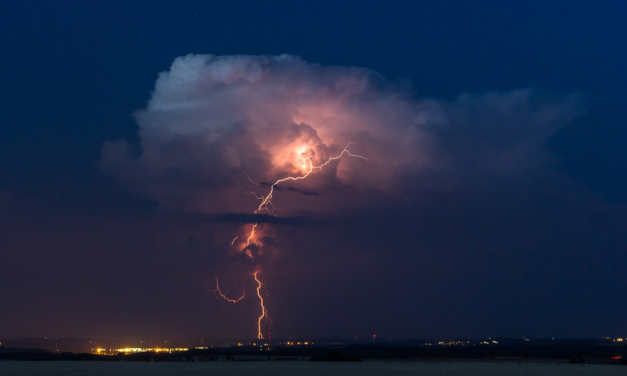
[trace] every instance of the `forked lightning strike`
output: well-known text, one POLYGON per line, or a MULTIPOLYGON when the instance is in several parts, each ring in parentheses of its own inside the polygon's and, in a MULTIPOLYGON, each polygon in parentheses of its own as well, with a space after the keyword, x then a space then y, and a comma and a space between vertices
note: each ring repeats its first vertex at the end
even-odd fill
MULTIPOLYGON (((302 158, 302 152, 298 158, 303 161, 301 167, 304 169, 310 168, 301 176, 290 176, 278 180, 270 186, 270 190, 266 196, 259 196, 253 192, 247 193, 254 195, 256 199, 261 200, 260 206, 253 213, 258 214, 265 211, 271 215, 276 216, 274 212, 274 206, 272 202, 274 191, 274 187, 286 181, 295 181, 304 180, 312 174, 319 172, 324 167, 328 165, 333 161, 338 159, 345 155, 352 157, 368 160, 367 158, 362 156, 351 153, 347 148, 355 142, 349 142, 339 155, 330 158, 325 162, 317 166, 314 165, 312 159, 308 156, 302 158)), ((263 285, 257 276, 260 270, 252 273, 257 284, 257 295, 260 301, 261 311, 261 315, 258 319, 258 339, 264 339, 261 330, 261 322, 264 318, 268 319, 267 311, 264 305, 264 301, 260 291, 263 285)), ((242 296, 238 300, 229 299, 220 291, 217 277, 216 280, 216 292, 224 299, 232 303, 236 303, 243 299, 245 295, 245 289, 242 296)), ((250 234, 245 242, 248 247, 255 235, 255 229, 258 223, 252 225, 250 234)), ((244 173, 248 180, 257 188, 260 184, 255 183, 249 176, 244 173)), ((252 254, 249 249, 246 249, 246 254, 249 258, 253 258, 252 254)), ((231 244, 233 246, 238 237, 235 237, 231 244)))

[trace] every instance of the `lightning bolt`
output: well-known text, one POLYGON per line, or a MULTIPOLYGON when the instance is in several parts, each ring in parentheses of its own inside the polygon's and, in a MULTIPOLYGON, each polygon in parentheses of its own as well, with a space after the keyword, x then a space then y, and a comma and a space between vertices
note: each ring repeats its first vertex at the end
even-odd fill
POLYGON ((254 273, 254 278, 258 285, 256 291, 257 289, 257 294, 259 298, 262 311, 261 315, 258 319, 258 339, 264 339, 264 336, 262 335, 261 328, 261 322, 264 317, 267 317, 267 312, 265 308, 264 303, 263 297, 262 297, 260 292, 262 285, 261 281, 259 280, 257 276, 259 272, 260 271, 258 271, 254 273))
POLYGON ((250 240, 254 237, 255 233, 255 228, 256 228, 258 224, 256 222, 252 227, 250 235, 247 239, 247 243, 246 241, 247 246, 250 245, 250 240))
MULTIPOLYGON (((251 232, 248 238, 247 237, 246 245, 249 246, 250 244, 250 240, 254 237, 255 233, 255 228, 256 228, 258 224, 256 223, 252 226, 251 231, 251 232)), ((253 257, 251 252, 250 249, 246 249, 245 253, 248 257, 252 259, 253 257)))
POLYGON ((254 213, 257 214, 263 211, 265 211, 274 216, 274 209, 268 209, 269 205, 273 207, 272 200, 274 192, 274 187, 283 182, 292 181, 304 180, 312 174, 319 172, 324 167, 331 163, 333 161, 339 159, 346 154, 349 156, 366 160, 369 160, 365 157, 351 153, 348 149, 350 145, 355 144, 354 142, 349 142, 340 154, 334 157, 330 157, 327 161, 320 165, 316 166, 313 163, 310 157, 304 157, 299 156, 299 158, 303 160, 303 168, 307 168, 307 164, 310 167, 304 175, 295 177, 290 176, 278 180, 271 185, 269 193, 265 197, 261 196, 261 203, 254 213))
POLYGON ((219 281, 217 277, 215 278, 216 282, 216 289, 211 291, 218 293, 220 297, 221 297, 225 300, 231 303, 236 303, 242 300, 245 296, 246 295, 245 290, 245 286, 241 286, 243 287, 243 291, 242 296, 237 299, 232 299, 228 298, 225 294, 222 293, 219 286, 219 281))
MULTIPOLYGON (((352 157, 359 158, 367 161, 368 158, 350 152, 349 147, 356 142, 349 142, 339 155, 330 158, 320 165, 315 165, 309 156, 303 157, 299 154, 299 159, 302 160, 302 168, 307 170, 302 176, 289 176, 275 181, 270 187, 268 194, 264 196, 259 196, 253 192, 246 193, 253 195, 261 202, 258 207, 254 212, 255 215, 266 211, 271 215, 276 216, 274 212, 275 207, 272 202, 275 187, 284 182, 304 180, 311 175, 320 171, 332 162, 339 159, 345 155, 352 157)), ((259 269, 252 274, 257 284, 257 295, 260 301, 261 315, 258 319, 258 339, 264 339, 261 330, 261 322, 264 318, 269 319, 261 292, 263 284, 258 278, 259 269)), ((235 300, 227 298, 219 289, 218 281, 216 277, 216 291, 221 297, 230 302, 236 303, 245 297, 245 292, 239 299, 235 300)), ((251 231, 246 241, 246 246, 249 246, 255 235, 255 230, 259 223, 253 223, 251 231)), ((256 187, 261 185, 256 183, 244 172, 247 179, 256 187)), ((249 258, 253 258, 252 254, 249 249, 246 249, 246 254, 249 258)), ((235 237, 231 244, 233 246, 238 237, 235 237)), ((251 187, 249 184, 245 186, 251 187)))

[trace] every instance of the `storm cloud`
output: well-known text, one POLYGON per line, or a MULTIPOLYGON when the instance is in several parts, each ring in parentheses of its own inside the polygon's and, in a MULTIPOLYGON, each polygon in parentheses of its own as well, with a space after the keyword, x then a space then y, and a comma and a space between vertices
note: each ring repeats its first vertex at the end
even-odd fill
POLYGON ((135 113, 139 128, 139 144, 119 140, 104 145, 100 168, 139 196, 158 201, 161 212, 196 223, 180 233, 165 229, 160 236, 186 250, 190 239, 211 238, 211 261, 206 261, 207 278, 248 277, 260 267, 268 280, 282 281, 282 287, 271 285, 270 313, 284 333, 301 333, 302 322, 334 322, 325 333, 347 333, 345 328, 377 326, 382 331, 403 333, 402 321, 417 315, 431 322, 452 324, 440 314, 461 304, 473 313, 449 328, 425 328, 423 333, 475 333, 468 328, 489 326, 506 336, 534 327, 568 333, 556 320, 543 320, 540 326, 521 321, 513 325, 507 318, 507 310, 523 310, 532 318, 547 307, 561 313, 578 306, 577 299, 562 305, 553 302, 564 281, 578 287, 579 276, 565 271, 585 268, 592 253, 613 255, 613 239, 603 227, 615 225, 606 205, 563 174, 548 144, 554 135, 586 111, 583 98, 577 94, 559 95, 535 89, 460 95, 450 100, 417 97, 408 81, 388 79, 366 68, 317 65, 293 56, 232 56, 190 55, 176 59, 169 70, 160 74, 147 107, 135 113), (266 212, 254 213, 260 202, 251 194, 266 195, 272 183, 283 177, 303 175, 302 155, 319 164, 338 154, 348 145, 351 152, 366 157, 368 161, 345 155, 303 181, 281 183, 274 194, 276 220, 266 212), (341 306, 351 300, 351 321, 337 322, 333 312, 309 311, 308 306, 323 299, 326 306, 341 306), (367 303, 372 299, 381 307, 393 307, 402 319, 383 322, 377 319, 391 315, 367 303), (483 297, 486 291, 504 301, 495 312, 482 312, 481 306, 495 306, 483 297), (414 303, 402 309, 392 297, 411 296, 414 303), (245 245, 253 222, 259 223, 250 246, 245 245), (530 285, 535 287, 508 300, 509 293, 530 285), (564 257, 570 263, 555 274, 554 266, 564 257), (360 312, 375 310, 359 321, 360 312), (586 256, 569 260, 571 252, 586 256), (538 283, 550 285, 550 290, 540 289, 538 283), (471 298, 459 300, 460 291, 471 298), (597 218, 592 225, 584 218, 597 218), (321 295, 325 289, 335 293, 321 295))
POLYGON ((169 71, 160 74, 147 107, 135 113, 139 129, 140 145, 132 145, 125 141, 110 142, 104 145, 100 167, 138 195, 158 200, 163 210, 219 214, 252 212, 258 203, 248 192, 266 193, 268 184, 284 177, 301 175, 298 155, 309 156, 316 166, 339 154, 348 143, 352 152, 367 157, 367 161, 346 156, 304 181, 284 183, 289 188, 276 192, 277 214, 284 216, 323 215, 354 210, 384 197, 403 198, 412 202, 422 200, 415 190, 470 189, 488 184, 493 176, 521 177, 551 166, 553 160, 546 147, 548 138, 582 111, 581 100, 578 95, 556 96, 529 89, 498 93, 464 94, 451 101, 415 98, 411 84, 401 80, 390 80, 366 68, 317 65, 291 55, 269 56, 233 56, 189 55, 175 59, 169 71), (261 186, 250 188, 251 180, 261 186))

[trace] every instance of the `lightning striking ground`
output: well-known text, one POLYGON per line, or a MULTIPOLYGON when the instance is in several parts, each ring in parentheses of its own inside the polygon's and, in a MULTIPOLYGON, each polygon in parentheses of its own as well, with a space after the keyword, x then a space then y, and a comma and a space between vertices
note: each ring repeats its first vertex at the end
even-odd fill
POLYGON ((262 309, 262 311, 261 315, 258 319, 258 339, 264 339, 264 336, 262 335, 261 328, 261 322, 264 317, 267 317, 267 312, 265 308, 264 303, 263 297, 262 297, 260 292, 262 285, 261 281, 257 278, 258 271, 254 273, 254 278, 258 285, 256 291, 257 289, 257 294, 260 300, 260 305, 262 309))
MULTIPOLYGON (((276 217, 274 210, 275 208, 272 202, 275 187, 284 182, 304 180, 311 175, 320 171, 326 166, 345 155, 352 157, 359 158, 367 161, 367 158, 350 152, 349 147, 355 142, 349 142, 339 155, 330 158, 320 165, 315 165, 310 156, 303 157, 301 152, 298 157, 302 162, 301 166, 306 172, 300 176, 289 176, 275 181, 270 187, 268 194, 264 196, 259 196, 253 192, 248 192, 261 202, 253 214, 265 212, 276 217)), ((261 329, 261 323, 264 318, 268 319, 267 311, 264 304, 264 300, 261 294, 261 289, 263 284, 258 278, 259 269, 252 274, 257 284, 257 295, 260 301, 261 315, 258 319, 258 339, 264 339, 261 329)), ((245 254, 252 259, 253 255, 247 247, 251 244, 252 239, 254 243, 255 230, 259 223, 254 223, 246 242, 245 254)), ((245 297, 245 291, 239 299, 228 299, 219 289, 218 280, 216 277, 216 292, 223 298, 232 303, 237 303, 245 297)), ((244 172, 247 179, 256 187, 261 185, 256 183, 244 172)), ((233 246, 238 237, 235 237, 231 244, 233 246)), ((249 184, 245 186, 251 187, 249 184)))

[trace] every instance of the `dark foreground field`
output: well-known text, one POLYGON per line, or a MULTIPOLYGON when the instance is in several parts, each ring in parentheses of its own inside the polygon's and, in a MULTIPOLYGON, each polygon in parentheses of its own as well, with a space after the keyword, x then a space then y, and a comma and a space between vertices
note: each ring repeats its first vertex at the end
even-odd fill
POLYGON ((92 361, 70 362, 66 361, 52 362, 25 362, 5 361, 0 363, 0 376, 36 376, 40 375, 57 376, 154 376, 185 375, 194 376, 198 375, 227 376, 249 375, 264 376, 301 375, 352 376, 398 375, 426 376, 430 375, 447 376, 505 376, 527 375, 532 376, 599 376, 626 375, 624 367, 608 365, 591 365, 540 363, 522 363, 510 362, 506 363, 462 362, 372 362, 349 363, 287 362, 220 362, 198 363, 151 363, 129 362, 96 362, 92 361))

